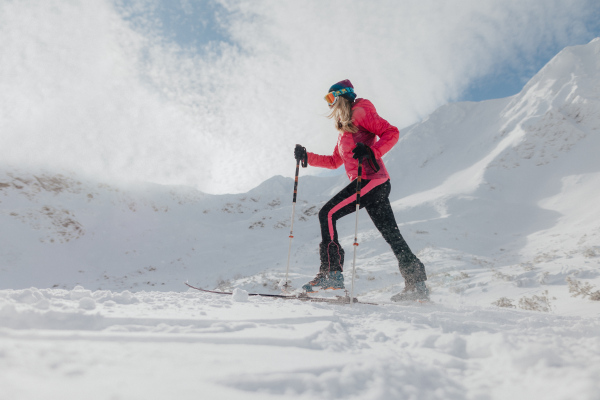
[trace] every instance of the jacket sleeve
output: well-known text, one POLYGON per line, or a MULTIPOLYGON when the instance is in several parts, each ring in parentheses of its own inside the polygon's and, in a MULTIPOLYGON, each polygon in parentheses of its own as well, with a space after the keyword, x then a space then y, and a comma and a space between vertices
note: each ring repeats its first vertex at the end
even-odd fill
POLYGON ((377 159, 380 158, 385 154, 399 141, 399 132, 398 128, 392 125, 387 121, 378 115, 374 108, 364 108, 364 116, 362 116, 360 123, 364 128, 378 136, 379 140, 371 147, 377 159))
POLYGON ((339 153, 337 143, 331 156, 320 155, 314 154, 316 153, 307 152, 308 164, 315 167, 319 167, 331 169, 336 169, 342 165, 343 161, 339 153))

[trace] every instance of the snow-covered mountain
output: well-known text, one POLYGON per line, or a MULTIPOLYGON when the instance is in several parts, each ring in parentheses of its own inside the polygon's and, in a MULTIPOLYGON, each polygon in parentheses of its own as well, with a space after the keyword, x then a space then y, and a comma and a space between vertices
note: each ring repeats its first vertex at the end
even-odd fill
MULTIPOLYGON (((147 184, 116 186, 83 179, 75 174, 58 174, 41 171, 34 172, 5 167, 0 177, 1 225, 0 235, 3 244, 0 254, 1 288, 48 287, 70 288, 78 284, 94 289, 142 289, 180 290, 186 278, 211 286, 236 277, 273 273, 286 256, 291 210, 291 188, 289 179, 276 177, 243 195, 208 195, 186 187, 169 187, 147 184)), ((309 217, 314 222, 318 202, 324 197, 319 194, 314 202, 301 201, 298 206, 297 231, 310 226, 309 217)), ((304 190, 320 193, 328 183, 317 178, 307 176, 302 183, 304 190)), ((311 237, 310 229, 300 235, 306 238, 311 237)))
POLYGON ((600 141, 600 105, 599 98, 600 44, 598 39, 585 46, 567 48, 547 64, 524 88, 518 95, 509 98, 478 103, 449 104, 436 111, 424 122, 412 127, 406 132, 390 165, 398 174, 395 206, 398 211, 421 209, 425 220, 431 223, 436 219, 434 233, 446 227, 465 235, 457 244, 451 234, 435 238, 435 244, 493 257, 502 248, 510 247, 520 255, 532 256, 537 252, 547 252, 543 245, 532 243, 533 233, 542 232, 550 237, 560 233, 561 238, 553 240, 555 250, 573 250, 577 247, 595 246, 591 234, 598 231, 598 207, 591 204, 583 206, 595 193, 595 175, 600 169, 594 150, 600 141), (580 222, 566 227, 559 223, 567 220, 580 222), (577 236, 576 242, 565 240, 568 235, 577 236))
MULTIPOLYGON (((434 303, 425 306, 384 304, 402 285, 395 258, 365 213, 361 211, 356 283, 359 298, 382 304, 348 306, 255 298, 240 302, 233 297, 183 290, 186 279, 199 286, 278 292, 277 283, 285 275, 293 180, 275 176, 246 194, 214 196, 186 187, 105 183, 69 171, 27 170, 12 166, 0 167, 0 399, 61 398, 210 398, 451 399, 597 399, 600 391, 600 202, 600 162, 596 154, 600 146, 600 38, 586 45, 566 48, 545 66, 515 97, 481 102, 449 104, 437 110, 427 120, 403 130, 401 141, 384 159, 392 176, 392 203, 402 233, 426 265, 434 303)), ((320 177, 300 176, 290 278, 297 288, 317 271, 319 234, 317 214, 321 205, 348 182, 346 176, 320 177)), ((341 243, 351 252, 354 229, 354 217, 338 221, 341 243)))
MULTIPOLYGON (((474 103, 455 103, 441 107, 426 120, 404 130, 400 142, 385 158, 392 177, 392 203, 404 236, 425 261, 434 293, 452 295, 455 301, 468 294, 485 304, 505 293, 516 296, 515 287, 528 294, 553 288, 568 296, 566 277, 598 278, 600 209, 595 200, 600 192, 600 164, 595 153, 600 146, 600 39, 586 45, 567 48, 550 61, 515 97, 474 103)), ((0 177, 1 225, 0 236, 3 244, 0 254, 1 288, 49 287, 69 288, 79 284, 91 289, 141 289, 181 290, 184 279, 210 287, 275 288, 285 269, 291 209, 292 180, 276 176, 246 194, 210 196, 189 188, 143 184, 114 186, 66 172, 26 171, 4 166, 0 177)), ((296 286, 315 273, 318 261, 315 249, 320 240, 316 214, 321 204, 346 183, 346 176, 324 178, 301 176, 291 273, 296 286)), ((386 295, 401 287, 395 260, 365 214, 360 221, 359 280, 359 289, 364 296, 376 289, 386 295)), ((353 217, 339 222, 343 245, 352 241, 353 217)))

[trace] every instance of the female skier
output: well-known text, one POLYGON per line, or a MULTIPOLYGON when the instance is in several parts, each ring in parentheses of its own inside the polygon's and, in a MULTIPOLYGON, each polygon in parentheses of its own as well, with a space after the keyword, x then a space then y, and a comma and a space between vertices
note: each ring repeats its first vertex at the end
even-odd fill
POLYGON ((389 201, 389 196, 391 188, 389 175, 381 158, 397 143, 400 131, 378 115, 372 103, 366 99, 357 98, 350 80, 343 80, 333 85, 325 97, 331 111, 329 117, 333 119, 339 133, 337 143, 331 156, 319 155, 309 152, 302 146, 296 146, 294 153, 296 159, 317 167, 336 169, 343 164, 351 183, 338 193, 323 206, 319 213, 322 241, 319 246, 320 262, 320 269, 315 278, 302 287, 308 292, 314 292, 316 287, 323 289, 344 289, 343 271, 344 251, 339 243, 336 222, 339 218, 356 211, 356 183, 359 157, 363 159, 362 184, 360 208, 365 208, 373 222, 391 248, 399 263, 400 271, 405 281, 404 291, 393 296, 392 301, 429 300, 429 291, 425 284, 426 276, 424 265, 413 253, 400 233, 389 201))

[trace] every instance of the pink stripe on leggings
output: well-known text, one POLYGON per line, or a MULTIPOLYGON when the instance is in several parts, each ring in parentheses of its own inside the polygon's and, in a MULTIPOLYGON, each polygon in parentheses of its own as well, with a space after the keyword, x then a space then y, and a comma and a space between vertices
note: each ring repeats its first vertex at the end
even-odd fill
MULTIPOLYGON (((328 224, 330 236, 330 241, 331 239, 333 242, 334 234, 333 222, 332 218, 334 213, 338 211, 345 206, 355 201, 356 199, 356 194, 353 195, 345 199, 339 203, 333 208, 329 211, 328 216, 328 224)), ((385 183, 389 178, 382 178, 380 179, 372 179, 366 186, 361 189, 361 198, 365 195, 371 190, 381 184, 385 183)))

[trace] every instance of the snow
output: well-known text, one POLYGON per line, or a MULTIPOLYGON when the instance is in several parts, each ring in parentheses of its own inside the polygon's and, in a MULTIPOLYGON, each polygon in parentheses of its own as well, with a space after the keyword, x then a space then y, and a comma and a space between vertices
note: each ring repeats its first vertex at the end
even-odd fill
POLYGON ((600 388, 597 379, 600 370, 600 323, 599 319, 484 307, 449 307, 439 303, 428 305, 360 305, 346 306, 252 297, 246 302, 238 302, 228 296, 191 292, 138 292, 132 295, 108 291, 95 291, 88 297, 81 297, 83 289, 31 289, 5 290, 0 293, 0 350, 2 399, 49 397, 102 399, 135 398, 190 398, 198 396, 216 398, 321 398, 376 399, 403 398, 414 399, 513 398, 595 399, 600 388), (96 303, 94 311, 80 306, 84 298, 96 303), (123 297, 134 298, 134 302, 114 301, 123 297))
MULTIPOLYGON (((73 171, 26 170, 4 164, 0 173, 0 400, 47 398, 131 399, 141 398, 382 399, 597 399, 600 392, 600 227, 600 164, 595 152, 600 146, 600 41, 564 49, 514 97, 484 102, 449 104, 435 111, 428 119, 403 131, 401 140, 384 160, 392 176, 391 200, 402 234, 426 265, 433 304, 391 304, 388 299, 404 287, 394 257, 364 212, 359 215, 356 292, 361 300, 380 304, 339 305, 247 296, 252 292, 279 293, 287 262, 293 181, 277 175, 246 194, 213 196, 188 187, 100 182, 73 171), (233 291, 233 296, 198 292, 183 285, 187 281, 196 286, 233 291)), ((290 270, 291 286, 298 288, 317 273, 319 233, 317 215, 320 205, 348 182, 344 176, 317 177, 300 175, 290 270)), ((352 252, 355 218, 343 218, 338 224, 342 246, 352 252)))
POLYGON ((244 302, 248 301, 249 297, 249 296, 248 292, 244 290, 239 288, 235 288, 232 293, 232 301, 239 302, 244 302))

